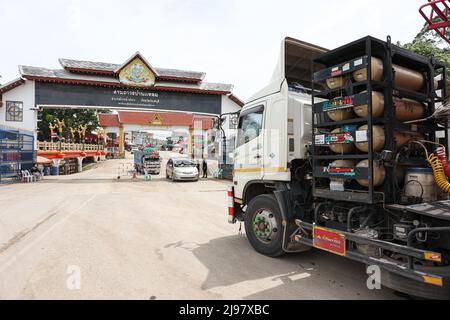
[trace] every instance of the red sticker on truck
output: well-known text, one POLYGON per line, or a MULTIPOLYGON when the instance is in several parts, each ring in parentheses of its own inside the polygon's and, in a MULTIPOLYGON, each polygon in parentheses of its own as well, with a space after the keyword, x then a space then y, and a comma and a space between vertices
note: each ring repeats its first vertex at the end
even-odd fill
POLYGON ((313 230, 313 246, 320 249, 342 256, 345 256, 346 251, 346 247, 345 236, 338 232, 323 228, 315 226, 313 230))

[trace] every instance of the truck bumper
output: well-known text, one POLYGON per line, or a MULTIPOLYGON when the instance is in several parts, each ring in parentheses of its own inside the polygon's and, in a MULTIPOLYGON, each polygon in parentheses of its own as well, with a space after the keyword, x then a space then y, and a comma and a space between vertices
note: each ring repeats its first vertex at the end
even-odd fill
POLYGON ((439 275, 443 280, 443 285, 439 286, 431 285, 422 281, 413 280, 394 273, 389 272, 385 269, 381 269, 381 281, 382 285, 394 290, 413 296, 429 299, 438 300, 450 300, 450 267, 437 267, 425 268, 417 267, 417 270, 427 274, 432 274, 439 275))
MULTIPOLYGON (((450 266, 427 266, 414 264, 414 261, 435 262, 440 262, 442 258, 440 253, 421 250, 412 247, 404 246, 384 241, 367 239, 352 233, 337 231, 345 240, 347 248, 342 256, 368 265, 375 265, 379 267, 381 271, 381 284, 392 289, 422 298, 437 299, 450 299, 450 266), (375 257, 366 255, 349 245, 350 242, 356 245, 370 246, 382 250, 388 250, 392 252, 397 253, 407 258, 408 262, 398 261, 385 256, 375 257)), ((310 232, 313 234, 314 225, 296 219, 296 223, 299 228, 293 238, 294 241, 307 245, 311 247, 315 247, 312 237, 306 235, 310 232)))

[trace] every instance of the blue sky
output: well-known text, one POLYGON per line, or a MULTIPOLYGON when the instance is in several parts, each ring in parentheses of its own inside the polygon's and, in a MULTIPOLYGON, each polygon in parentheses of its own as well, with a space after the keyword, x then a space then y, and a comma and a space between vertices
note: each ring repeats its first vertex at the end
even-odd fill
POLYGON ((278 56, 280 42, 287 35, 331 49, 369 34, 382 39, 391 34, 393 41, 407 42, 411 41, 424 23, 417 10, 426 0, 342 0, 338 1, 322 0, 309 1, 299 0, 294 1, 238 0, 221 1, 213 0, 120 1, 116 0, 21 1, 0 0, 0 29, 2 33, 0 68, 0 84, 18 77, 17 65, 28 65, 59 69, 58 57, 117 63, 121 63, 138 50, 156 67, 184 69, 207 72, 206 81, 230 83, 235 85, 235 93, 245 100, 269 81, 278 56))

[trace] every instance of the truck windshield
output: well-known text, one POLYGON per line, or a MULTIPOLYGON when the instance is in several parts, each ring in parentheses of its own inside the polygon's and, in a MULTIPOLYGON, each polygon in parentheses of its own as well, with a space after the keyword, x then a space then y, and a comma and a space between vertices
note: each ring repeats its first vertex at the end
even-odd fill
POLYGON ((183 160, 181 161, 175 161, 174 163, 174 167, 194 167, 195 165, 195 163, 191 161, 187 160, 183 160))

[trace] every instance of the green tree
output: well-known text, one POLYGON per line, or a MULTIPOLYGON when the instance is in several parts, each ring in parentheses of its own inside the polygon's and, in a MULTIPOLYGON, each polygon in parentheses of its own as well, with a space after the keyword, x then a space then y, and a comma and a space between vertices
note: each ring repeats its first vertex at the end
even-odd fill
MULTIPOLYGON (((65 124, 63 135, 66 140, 70 137, 70 133, 69 128, 78 128, 80 124, 87 125, 87 132, 90 132, 98 127, 98 114, 97 110, 81 109, 45 109, 39 112, 39 116, 38 129, 39 129, 38 138, 39 141, 50 141, 50 135, 49 124, 54 123, 56 119, 64 120, 65 124)), ((108 113, 111 111, 106 111, 102 110, 101 113, 108 113)))
POLYGON ((446 65, 447 77, 450 77, 450 48, 446 42, 433 30, 429 30, 426 23, 420 32, 419 32, 411 43, 404 44, 403 47, 407 49, 422 55, 429 57, 434 57, 438 61, 446 65))

